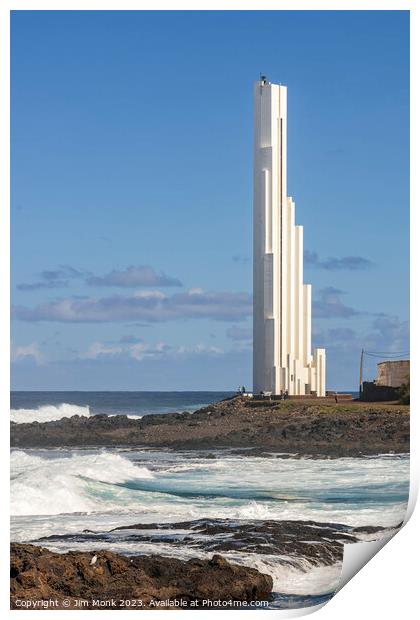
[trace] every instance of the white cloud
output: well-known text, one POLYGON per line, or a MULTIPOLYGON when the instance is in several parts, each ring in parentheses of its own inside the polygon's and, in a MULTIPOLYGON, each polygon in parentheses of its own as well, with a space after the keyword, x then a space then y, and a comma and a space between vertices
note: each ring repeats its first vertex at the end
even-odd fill
POLYGON ((199 343, 192 346, 174 346, 163 342, 149 343, 141 341, 137 342, 131 342, 121 341, 118 343, 111 343, 95 342, 90 345, 87 350, 79 355, 79 359, 89 359, 94 360, 104 358, 116 358, 133 359, 137 361, 142 361, 146 359, 150 359, 175 358, 200 355, 204 354, 219 355, 225 353, 222 349, 213 346, 209 346, 199 343))
POLYGON ((39 349, 39 345, 35 342, 25 346, 20 346, 14 347, 12 344, 11 357, 12 362, 19 362, 30 358, 38 364, 42 364, 44 360, 42 354, 39 349))
POLYGON ((204 291, 200 289, 191 289, 186 292, 177 293, 169 296, 159 291, 146 292, 142 291, 127 296, 117 295, 102 298, 86 297, 80 297, 58 298, 34 307, 18 306, 14 308, 13 313, 14 317, 20 320, 32 322, 47 321, 80 323, 81 322, 114 322, 131 321, 162 322, 173 320, 194 319, 212 319, 222 321, 241 321, 252 315, 252 296, 248 293, 240 293, 225 291, 204 291))
POLYGON ((165 299, 166 295, 162 292, 157 290, 146 291, 148 290, 140 290, 133 293, 133 297, 134 297, 138 299, 154 299, 158 300, 165 299))
POLYGON ((204 294, 204 290, 202 288, 198 288, 199 287, 195 288, 191 288, 187 290, 187 293, 190 295, 200 295, 204 294))
POLYGON ((149 265, 132 265, 122 270, 114 270, 102 276, 91 275, 86 281, 91 286, 131 287, 140 286, 158 286, 169 287, 174 286, 178 287, 182 285, 181 281, 177 278, 168 275, 162 272, 158 273, 154 268, 149 265))
POLYGON ((332 287, 327 287, 319 291, 319 298, 314 300, 312 304, 312 313, 315 318, 351 318, 361 313, 351 307, 347 306, 342 302, 341 297, 346 292, 332 287))

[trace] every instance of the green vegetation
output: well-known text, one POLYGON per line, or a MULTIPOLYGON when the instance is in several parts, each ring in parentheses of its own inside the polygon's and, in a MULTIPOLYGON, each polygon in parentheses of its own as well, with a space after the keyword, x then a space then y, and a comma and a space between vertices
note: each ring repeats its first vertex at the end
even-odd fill
POLYGON ((400 388, 399 389, 399 395, 400 399, 399 402, 402 404, 410 404, 410 378, 408 377, 406 382, 402 384, 400 388))

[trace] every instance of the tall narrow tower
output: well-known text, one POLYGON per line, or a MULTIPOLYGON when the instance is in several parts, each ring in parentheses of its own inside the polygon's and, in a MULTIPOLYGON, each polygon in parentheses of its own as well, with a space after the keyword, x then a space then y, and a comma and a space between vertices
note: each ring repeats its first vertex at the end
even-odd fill
POLYGON ((314 394, 325 397, 325 349, 316 349, 311 353, 311 286, 303 283, 303 226, 295 226, 295 204, 287 194, 287 87, 270 83, 263 77, 254 86, 254 241, 253 278, 254 282, 253 305, 254 336, 253 363, 253 392, 267 391, 277 395, 287 390, 290 395, 314 394))

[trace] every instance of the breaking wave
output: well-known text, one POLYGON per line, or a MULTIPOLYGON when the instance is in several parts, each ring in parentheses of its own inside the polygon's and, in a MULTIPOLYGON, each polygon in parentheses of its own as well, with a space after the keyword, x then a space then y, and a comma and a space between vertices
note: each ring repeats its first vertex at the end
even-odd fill
POLYGON ((11 515, 49 515, 67 513, 106 511, 114 510, 128 504, 125 491, 120 485, 127 481, 154 477, 152 473, 147 467, 140 467, 118 454, 106 452, 91 454, 82 454, 64 455, 59 452, 57 457, 48 459, 21 451, 13 451, 11 457, 11 515))
POLYGON ((399 458, 370 460, 356 459, 339 459, 324 461, 253 458, 252 463, 246 458, 219 454, 217 459, 207 459, 185 453, 175 454, 158 450, 109 451, 105 450, 14 450, 11 456, 12 484, 12 515, 54 515, 85 512, 90 514, 135 512, 140 521, 160 522, 209 517, 240 519, 255 519, 332 521, 355 526, 362 525, 393 527, 404 518, 408 491, 408 460, 399 458))
MULTIPOLYGON (((210 557, 210 553, 188 544, 173 544, 163 534, 160 542, 115 534, 112 529, 123 525, 180 522, 203 518, 224 518, 234 520, 294 520, 342 523, 352 525, 394 526, 403 518, 408 490, 408 458, 397 456, 373 459, 355 459, 347 458, 330 460, 249 458, 220 452, 216 458, 206 458, 206 454, 137 449, 120 451, 59 449, 55 450, 16 450, 11 453, 12 540, 40 543, 56 551, 106 549, 125 554, 154 553, 186 559, 193 557, 210 557), (42 537, 60 535, 51 542, 42 537), (88 529, 90 538, 79 537, 88 529), (109 532, 105 538, 99 532, 109 532)), ((315 566, 303 558, 254 553, 239 549, 225 551, 223 555, 232 562, 254 567, 273 576, 275 593, 302 596, 315 596, 335 591, 340 577, 341 562, 315 566)), ((170 537, 188 535, 189 529, 171 533, 170 537)), ((366 534, 364 539, 375 539, 377 535, 366 534)))
POLYGON ((17 423, 46 422, 59 420, 63 418, 69 418, 76 415, 86 417, 90 417, 91 413, 90 412, 89 406, 82 406, 65 403, 58 405, 45 405, 35 409, 12 409, 10 413, 11 421, 17 423))

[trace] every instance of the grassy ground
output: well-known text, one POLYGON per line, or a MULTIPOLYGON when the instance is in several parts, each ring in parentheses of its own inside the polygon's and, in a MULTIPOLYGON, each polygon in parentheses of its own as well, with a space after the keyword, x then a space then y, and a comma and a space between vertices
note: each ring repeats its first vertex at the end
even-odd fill
POLYGON ((401 404, 397 401, 365 402, 354 400, 344 400, 337 403, 333 400, 331 401, 314 398, 280 401, 258 400, 249 400, 248 404, 244 398, 244 406, 254 408, 269 408, 289 411, 302 410, 302 408, 315 407, 318 412, 332 413, 335 412, 339 413, 348 412, 354 413, 360 411, 360 412, 371 411, 387 411, 402 412, 406 413, 410 410, 410 406, 401 404))

